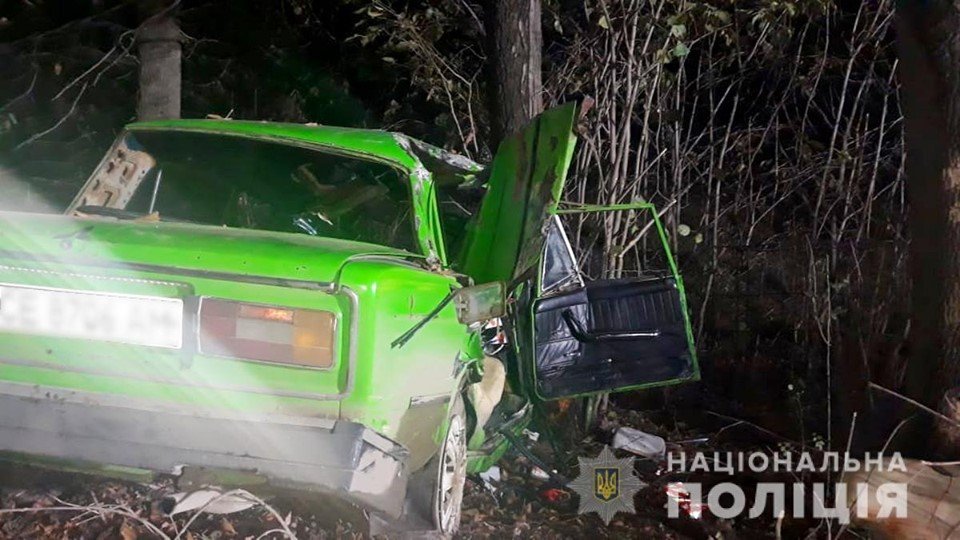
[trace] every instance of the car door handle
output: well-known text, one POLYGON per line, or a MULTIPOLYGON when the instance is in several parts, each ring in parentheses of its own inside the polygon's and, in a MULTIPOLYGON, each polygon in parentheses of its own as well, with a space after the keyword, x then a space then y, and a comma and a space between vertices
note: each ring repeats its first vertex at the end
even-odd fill
POLYGON ((584 329, 582 324, 574 315, 570 309, 564 309, 561 314, 571 333, 579 342, 589 342, 651 338, 659 337, 661 333, 659 329, 645 330, 640 330, 625 332, 610 332, 592 333, 584 329))

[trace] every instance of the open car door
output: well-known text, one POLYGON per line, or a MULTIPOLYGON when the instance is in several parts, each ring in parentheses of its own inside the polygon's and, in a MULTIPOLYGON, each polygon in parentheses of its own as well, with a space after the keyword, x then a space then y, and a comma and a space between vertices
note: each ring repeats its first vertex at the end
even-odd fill
MULTIPOLYGON (((481 208, 470 226, 458 269, 479 284, 497 281, 505 283, 509 295, 508 316, 514 355, 507 361, 512 383, 529 398, 551 399, 669 384, 699 377, 682 284, 655 210, 650 213, 669 262, 668 272, 635 279, 584 282, 557 212, 560 198, 576 140, 573 130, 580 109, 572 103, 543 112, 523 130, 502 141, 493 162, 481 208)), ((616 207, 577 209, 583 211, 622 210, 616 207)), ((633 205, 630 210, 653 209, 650 205, 633 205)))
POLYGON ((651 205, 643 205, 650 212, 643 212, 654 222, 645 229, 657 234, 668 265, 663 271, 626 279, 585 281, 580 278, 578 267, 559 216, 552 218, 541 262, 539 280, 527 311, 530 323, 517 326, 528 329, 528 335, 516 335, 519 348, 528 343, 527 350, 517 350, 525 385, 538 399, 552 399, 665 385, 698 379, 699 372, 683 286, 656 212, 651 205))

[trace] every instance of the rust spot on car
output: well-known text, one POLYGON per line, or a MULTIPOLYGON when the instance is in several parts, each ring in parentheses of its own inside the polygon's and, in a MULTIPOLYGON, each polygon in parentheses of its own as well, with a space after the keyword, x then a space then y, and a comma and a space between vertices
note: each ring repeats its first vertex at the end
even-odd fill
POLYGON ((520 202, 524 201, 526 194, 526 188, 532 176, 530 153, 526 137, 519 135, 519 142, 517 154, 517 163, 515 169, 516 180, 514 183, 514 190, 512 196, 513 200, 520 202))

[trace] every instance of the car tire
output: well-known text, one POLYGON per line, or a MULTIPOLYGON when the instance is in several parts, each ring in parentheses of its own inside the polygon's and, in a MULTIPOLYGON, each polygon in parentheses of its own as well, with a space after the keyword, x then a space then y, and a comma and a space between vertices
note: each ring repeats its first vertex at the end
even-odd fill
POLYGON ((410 485, 412 501, 421 515, 430 521, 435 531, 446 537, 452 536, 458 530, 466 476, 468 425, 468 419, 462 398, 458 397, 450 406, 447 420, 447 429, 438 452, 416 476, 410 485))

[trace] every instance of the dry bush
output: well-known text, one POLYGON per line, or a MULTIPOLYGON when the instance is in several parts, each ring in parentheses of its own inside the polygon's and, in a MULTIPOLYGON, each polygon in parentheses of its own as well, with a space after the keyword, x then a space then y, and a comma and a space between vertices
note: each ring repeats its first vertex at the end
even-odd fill
MULTIPOLYGON (((841 7, 823 2, 688 2, 619 0, 590 2, 565 48, 564 62, 546 74, 549 101, 558 102, 572 95, 591 95, 597 103, 587 116, 565 198, 577 202, 611 204, 647 200, 661 206, 687 282, 696 332, 709 380, 742 399, 779 404, 788 390, 798 395, 797 417, 828 433, 832 412, 829 388, 838 389, 836 377, 843 379, 845 395, 868 378, 896 385, 903 366, 896 353, 905 332, 905 247, 901 116, 894 75, 896 64, 891 35, 892 4, 888 1, 841 7)), ((617 277, 645 270, 657 243, 637 238, 645 223, 625 212, 576 223, 578 247, 593 277, 617 277)))

